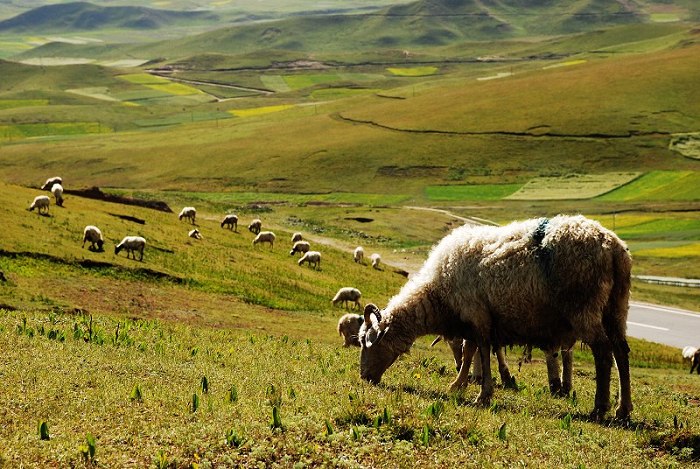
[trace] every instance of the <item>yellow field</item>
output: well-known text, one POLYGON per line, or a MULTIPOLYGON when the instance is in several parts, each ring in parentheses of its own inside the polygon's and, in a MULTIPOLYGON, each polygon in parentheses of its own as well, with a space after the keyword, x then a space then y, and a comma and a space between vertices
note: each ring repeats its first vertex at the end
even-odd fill
POLYGON ((229 111, 232 115, 239 117, 248 117, 260 115, 277 112, 289 109, 295 107, 292 105, 276 105, 274 106, 266 106, 254 108, 233 110, 229 111))
POLYGON ((651 249, 640 250, 635 253, 636 255, 643 256, 663 258, 675 258, 696 257, 700 257, 700 243, 687 244, 687 245, 672 247, 655 248, 651 249))
POLYGON ((386 70, 392 74, 396 76, 409 77, 416 77, 434 75, 438 71, 438 67, 428 66, 421 67, 395 68, 387 68, 386 70))
POLYGON ((541 177, 532 179, 516 192, 506 198, 513 200, 550 200, 583 199, 592 198, 606 193, 639 177, 641 173, 627 172, 621 173, 588 174, 584 175, 574 174, 558 177, 541 177))

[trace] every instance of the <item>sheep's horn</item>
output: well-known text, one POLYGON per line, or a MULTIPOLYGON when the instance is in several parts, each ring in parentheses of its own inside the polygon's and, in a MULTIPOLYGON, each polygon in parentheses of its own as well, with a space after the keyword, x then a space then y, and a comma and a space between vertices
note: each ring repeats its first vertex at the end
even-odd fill
POLYGON ((442 336, 438 336, 432 341, 431 346, 432 347, 434 346, 442 340, 442 336))
POLYGON ((369 325, 371 325, 371 317, 374 313, 379 321, 381 320, 381 314, 377 306, 371 303, 370 303, 365 306, 364 311, 364 321, 369 325))

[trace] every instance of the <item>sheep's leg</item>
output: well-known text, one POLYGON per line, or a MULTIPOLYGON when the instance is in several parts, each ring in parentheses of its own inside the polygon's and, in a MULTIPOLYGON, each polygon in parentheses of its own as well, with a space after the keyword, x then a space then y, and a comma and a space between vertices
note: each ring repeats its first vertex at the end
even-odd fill
POLYGON ((509 370, 509 369, 505 355, 505 347, 498 347, 495 351, 499 367, 499 374, 501 378, 501 381, 504 387, 511 388, 515 388, 515 381, 509 370))
POLYGON ((491 375, 490 356, 491 347, 489 343, 485 341, 479 341, 477 344, 482 364, 483 377, 482 378, 482 386, 481 391, 475 400, 475 404, 483 406, 489 406, 493 392, 493 379, 491 375))
POLYGON ((571 393, 572 389, 573 379, 573 352, 571 348, 561 351, 563 368, 562 377, 562 384, 561 393, 563 396, 567 396, 571 393))
POLYGON ((480 384, 482 382, 483 376, 482 365, 480 357, 480 355, 477 355, 477 356, 473 363, 473 368, 472 377, 474 381, 475 382, 480 384))
POLYGON ((629 362, 629 347, 626 339, 623 337, 613 340, 612 348, 618 370, 620 391, 618 408, 616 410, 616 418, 621 419, 628 419, 633 407, 631 397, 631 384, 629 362))
POLYGON ((562 381, 560 375, 560 368, 557 353, 555 349, 549 349, 545 351, 550 393, 553 395, 557 395, 561 393, 562 387, 562 381))
MULTIPOLYGON (((458 375, 449 387, 450 391, 455 391, 460 388, 467 387, 469 380, 468 371, 477 348, 476 344, 468 341, 463 341, 462 362, 458 375)), ((479 359, 477 356, 477 362, 479 359)))
POLYGON ((612 352, 610 344, 606 342, 597 342, 589 344, 594 356, 596 375, 596 385, 595 404, 591 416, 597 420, 602 418, 610 408, 610 383, 612 363, 612 352))

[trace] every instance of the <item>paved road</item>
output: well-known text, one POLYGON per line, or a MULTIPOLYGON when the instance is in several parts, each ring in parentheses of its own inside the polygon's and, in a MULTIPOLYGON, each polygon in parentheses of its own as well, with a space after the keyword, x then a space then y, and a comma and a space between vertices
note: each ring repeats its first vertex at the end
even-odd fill
POLYGON ((640 303, 631 303, 628 316, 628 325, 627 334, 630 336, 681 348, 688 345, 700 346, 700 313, 682 310, 669 307, 640 303))

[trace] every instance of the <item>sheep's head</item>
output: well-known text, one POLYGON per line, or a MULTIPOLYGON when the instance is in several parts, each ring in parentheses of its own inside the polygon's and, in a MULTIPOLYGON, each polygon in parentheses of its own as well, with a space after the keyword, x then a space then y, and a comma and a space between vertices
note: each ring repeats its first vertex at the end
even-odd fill
POLYGON ((370 303, 364 308, 364 321, 360 329, 358 336, 361 348, 360 361, 360 370, 361 378, 366 380, 373 384, 378 384, 383 374, 390 365, 398 358, 399 354, 395 349, 389 346, 390 341, 385 340, 385 339, 391 328, 382 322, 381 312, 375 305, 370 303))
POLYGON ((96 242, 97 246, 97 250, 99 251, 103 251, 104 240, 100 239, 96 242))

